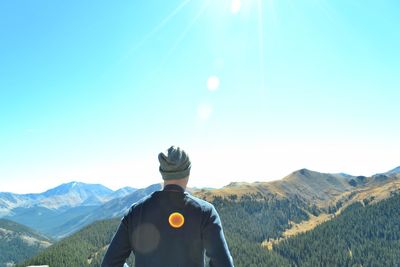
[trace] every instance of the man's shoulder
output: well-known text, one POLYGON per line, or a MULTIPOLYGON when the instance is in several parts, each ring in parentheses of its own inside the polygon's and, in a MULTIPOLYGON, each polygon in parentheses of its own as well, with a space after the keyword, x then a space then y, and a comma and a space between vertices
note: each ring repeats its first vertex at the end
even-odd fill
POLYGON ((212 210, 214 207, 211 203, 207 201, 194 196, 188 193, 185 193, 188 200, 189 201, 195 205, 202 208, 204 210, 212 210))
POLYGON ((139 208, 152 200, 157 191, 154 192, 140 199, 131 205, 131 206, 127 213, 131 212, 136 209, 139 208))

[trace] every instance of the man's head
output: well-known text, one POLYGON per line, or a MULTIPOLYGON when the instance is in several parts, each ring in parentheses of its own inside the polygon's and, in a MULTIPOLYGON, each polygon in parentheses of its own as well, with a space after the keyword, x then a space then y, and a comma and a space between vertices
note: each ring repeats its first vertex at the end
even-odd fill
POLYGON ((187 184, 188 179, 190 174, 191 167, 191 163, 188 154, 183 150, 178 147, 172 146, 167 150, 167 155, 160 153, 158 157, 160 164, 159 170, 161 174, 165 184, 175 183, 180 184, 187 184))

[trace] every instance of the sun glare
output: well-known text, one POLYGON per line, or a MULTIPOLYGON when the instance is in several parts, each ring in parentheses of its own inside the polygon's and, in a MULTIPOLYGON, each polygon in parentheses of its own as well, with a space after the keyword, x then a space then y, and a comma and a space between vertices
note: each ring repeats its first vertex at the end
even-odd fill
POLYGON ((231 12, 234 14, 240 13, 239 12, 241 8, 241 0, 232 0, 231 5, 231 12))

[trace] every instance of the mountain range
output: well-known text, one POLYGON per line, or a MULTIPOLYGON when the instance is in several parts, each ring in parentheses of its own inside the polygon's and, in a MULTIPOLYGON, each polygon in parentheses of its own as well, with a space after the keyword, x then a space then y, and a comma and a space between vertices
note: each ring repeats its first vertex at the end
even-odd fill
POLYGON ((280 180, 269 182, 241 183, 235 182, 220 189, 208 190, 197 190, 194 193, 203 198, 211 200, 217 196, 224 197, 231 195, 235 195, 240 196, 248 194, 261 197, 272 197, 292 199, 298 199, 310 206, 315 206, 322 209, 326 209, 339 203, 350 203, 349 194, 351 199, 360 201, 369 195, 369 197, 375 197, 378 199, 382 199, 388 196, 390 192, 397 189, 400 185, 400 166, 387 172, 373 175, 369 177, 361 176, 355 176, 342 173, 336 174, 322 173, 306 169, 301 169, 293 172, 280 180), (376 190, 380 188, 386 190, 376 190))
MULTIPOLYGON (((277 266, 288 264, 287 258, 282 258, 274 252, 274 247, 278 248, 288 240, 302 233, 310 231, 333 220, 349 207, 360 203, 364 206, 376 204, 400 192, 400 166, 392 170, 367 177, 341 173, 335 174, 324 173, 303 169, 294 172, 280 180, 271 182, 241 183, 236 182, 219 189, 187 189, 190 193, 213 203, 219 211, 232 249, 236 255, 246 253, 246 257, 236 260, 238 266, 249 266, 249 257, 254 258, 254 262, 263 262, 260 266, 267 263, 277 266)), ((90 185, 76 182, 72 182, 39 194, 16 195, 9 193, 0 193, 0 203, 8 203, 8 210, 4 204, 2 209, 7 211, 6 218, 32 227, 54 238, 66 240, 75 233, 79 234, 81 229, 90 229, 95 221, 121 217, 132 204, 141 198, 161 188, 161 184, 157 184, 141 189, 124 189, 122 194, 99 185, 90 185), (59 202, 53 204, 50 199, 68 198, 72 198, 63 205, 59 202)), ((95 266, 104 251, 106 243, 103 239, 102 243, 96 244, 88 256, 86 251, 81 254, 94 259, 89 266, 95 266)), ((108 235, 114 231, 105 225, 108 235)), ((59 257, 55 251, 51 252, 46 252, 59 257)), ((117 221, 112 223, 114 228, 117 221)))
MULTIPOLYGON (((30 227, 49 236, 56 238, 60 237, 56 229, 74 218, 85 215, 106 203, 115 199, 120 199, 136 191, 136 189, 129 187, 125 187, 118 190, 114 191, 100 184, 89 184, 73 181, 75 182, 66 183, 38 194, 15 194, 7 192, 0 193, 0 217, 6 218, 30 227)), ((70 229, 64 229, 68 233, 70 229)))

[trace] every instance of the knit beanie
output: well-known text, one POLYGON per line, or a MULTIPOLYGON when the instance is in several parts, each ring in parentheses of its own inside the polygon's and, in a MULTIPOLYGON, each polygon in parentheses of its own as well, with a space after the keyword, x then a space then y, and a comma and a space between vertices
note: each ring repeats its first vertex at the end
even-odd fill
POLYGON ((159 170, 164 180, 177 179, 182 179, 190 175, 191 163, 189 158, 186 152, 178 147, 172 146, 168 150, 166 155, 163 153, 159 153, 158 157, 160 164, 159 170))

